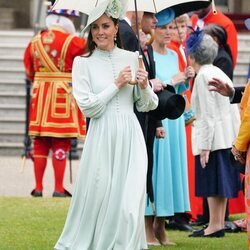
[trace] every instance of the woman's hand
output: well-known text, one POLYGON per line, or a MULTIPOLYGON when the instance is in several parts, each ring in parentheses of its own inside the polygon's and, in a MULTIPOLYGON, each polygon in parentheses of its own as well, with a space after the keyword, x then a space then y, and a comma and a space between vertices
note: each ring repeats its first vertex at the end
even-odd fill
POLYGON ((184 72, 180 72, 178 73, 171 78, 171 80, 170 85, 174 86, 186 81, 187 78, 186 77, 184 72))
POLYGON ((139 68, 136 73, 136 80, 141 89, 143 89, 147 88, 148 84, 148 73, 145 69, 141 68, 139 68))
POLYGON ((115 81, 116 87, 117 85, 118 89, 120 89, 126 85, 130 82, 132 78, 132 74, 130 66, 125 67, 123 70, 121 70, 118 77, 115 81))
POLYGON ((166 86, 166 84, 162 81, 156 78, 154 79, 150 79, 150 81, 152 84, 153 91, 156 92, 162 91, 166 86))
POLYGON ((210 150, 202 150, 200 154, 200 161, 202 168, 205 168, 207 163, 208 163, 209 159, 210 150))
POLYGON ((193 78, 195 76, 195 72, 193 67, 192 66, 188 66, 187 68, 186 66, 185 73, 186 78, 193 78))
POLYGON ((236 161, 238 161, 243 165, 247 164, 246 163, 246 152, 238 151, 240 150, 236 149, 236 148, 233 144, 231 151, 236 161))
POLYGON ((160 127, 156 128, 156 138, 161 139, 161 138, 165 138, 165 131, 164 127, 160 127))

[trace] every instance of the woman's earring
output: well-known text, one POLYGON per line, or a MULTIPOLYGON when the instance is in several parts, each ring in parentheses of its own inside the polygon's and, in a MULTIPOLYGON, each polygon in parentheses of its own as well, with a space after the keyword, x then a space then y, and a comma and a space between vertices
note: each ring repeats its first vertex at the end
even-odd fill
POLYGON ((114 39, 115 43, 117 40, 117 34, 115 34, 114 39))

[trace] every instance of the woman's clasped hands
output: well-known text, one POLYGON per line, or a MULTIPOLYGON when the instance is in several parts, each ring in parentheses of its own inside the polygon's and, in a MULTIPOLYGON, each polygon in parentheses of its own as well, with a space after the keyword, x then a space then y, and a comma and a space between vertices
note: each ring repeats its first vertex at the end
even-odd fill
MULTIPOLYGON (((115 82, 116 86, 120 89, 126 85, 131 81, 132 81, 132 73, 130 65, 121 70, 115 82)), ((145 69, 141 68, 139 68, 136 73, 135 77, 136 81, 140 87, 141 89, 145 89, 147 87, 148 83, 148 73, 145 69)))
POLYGON ((126 67, 122 70, 120 72, 118 76, 118 77, 115 82, 116 86, 120 89, 129 83, 132 79, 132 73, 131 68, 132 67, 128 66, 126 67))

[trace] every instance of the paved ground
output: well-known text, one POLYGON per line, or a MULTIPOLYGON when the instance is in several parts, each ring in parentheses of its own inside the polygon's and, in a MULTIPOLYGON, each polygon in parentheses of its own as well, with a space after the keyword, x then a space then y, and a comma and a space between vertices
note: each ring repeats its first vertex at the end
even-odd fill
MULTIPOLYGON (((24 166, 23 173, 21 170, 22 161, 21 157, 6 157, 0 156, 0 196, 31 197, 30 193, 34 186, 35 180, 34 182, 33 164, 31 160, 27 159, 24 166)), ((54 190, 54 183, 53 170, 51 162, 51 158, 49 158, 47 167, 45 172, 44 181, 44 187, 43 196, 47 197, 51 196, 54 190)), ((69 176, 69 162, 67 162, 67 166, 66 171, 64 183, 65 183, 65 187, 68 191, 72 192, 72 190, 79 162, 79 160, 72 160, 73 184, 70 183, 69 176)))

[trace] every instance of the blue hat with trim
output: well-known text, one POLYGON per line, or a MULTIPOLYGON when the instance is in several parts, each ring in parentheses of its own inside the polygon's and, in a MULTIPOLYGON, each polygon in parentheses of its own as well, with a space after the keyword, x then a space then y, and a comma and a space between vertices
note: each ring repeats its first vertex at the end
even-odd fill
POLYGON ((200 30, 198 27, 198 29, 192 32, 189 36, 186 42, 186 52, 187 54, 191 54, 195 52, 200 45, 202 41, 205 34, 204 30, 200 30))
POLYGON ((155 15, 158 22, 156 23, 156 27, 157 27, 169 24, 171 22, 172 22, 175 17, 175 13, 173 9, 169 8, 167 8, 163 10, 155 14, 157 15, 155 15))

